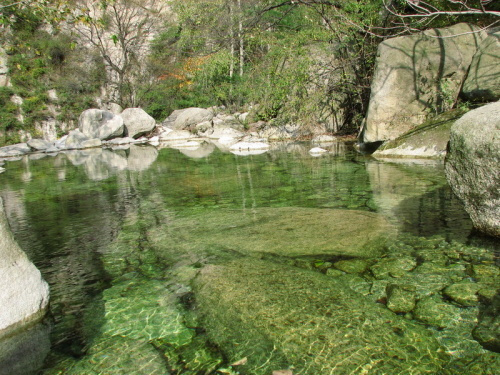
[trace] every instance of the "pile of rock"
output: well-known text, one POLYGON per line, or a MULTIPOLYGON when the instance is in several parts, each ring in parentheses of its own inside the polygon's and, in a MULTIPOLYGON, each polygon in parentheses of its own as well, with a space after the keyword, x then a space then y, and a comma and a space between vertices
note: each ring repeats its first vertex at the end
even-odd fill
MULTIPOLYGON (((247 124, 248 112, 231 114, 217 113, 220 109, 214 108, 189 108, 173 111, 171 115, 160 124, 156 124, 155 120, 140 108, 129 108, 119 113, 101 109, 88 109, 80 115, 78 127, 56 141, 49 141, 42 139, 32 139, 27 142, 0 148, 0 158, 17 158, 30 153, 45 153, 54 154, 62 151, 77 150, 100 147, 127 147, 132 144, 148 143, 157 146, 163 144, 173 148, 191 150, 198 149, 208 141, 214 144, 220 149, 240 155, 247 155, 258 154, 269 150, 271 141, 295 140, 304 135, 298 125, 277 126, 261 121, 251 124, 247 124)), ((315 138, 315 142, 318 146, 331 145, 335 138, 323 135, 315 138)))

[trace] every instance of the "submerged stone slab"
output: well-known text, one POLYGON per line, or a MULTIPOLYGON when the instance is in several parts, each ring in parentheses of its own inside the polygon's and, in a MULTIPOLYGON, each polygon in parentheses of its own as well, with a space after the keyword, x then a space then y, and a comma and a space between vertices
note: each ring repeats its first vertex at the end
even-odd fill
POLYGON ((341 281, 316 272, 279 265, 259 260, 245 258, 220 265, 206 266, 195 281, 195 289, 199 308, 203 315, 206 329, 211 339, 224 351, 230 362, 247 357, 248 362, 237 369, 242 373, 258 375, 269 374, 277 370, 292 368, 294 373, 305 374, 388 374, 405 373, 412 374, 437 373, 447 364, 447 357, 437 342, 425 328, 405 320, 353 291, 341 281))
POLYGON ((208 251, 220 254, 233 252, 243 254, 272 254, 289 257, 339 255, 364 258, 373 257, 380 254, 385 243, 393 234, 392 226, 382 217, 374 213, 354 210, 319 209, 292 207, 262 208, 247 212, 236 210, 223 210, 211 211, 201 215, 175 219, 165 228, 161 228, 151 233, 155 246, 161 248, 163 257, 169 253, 177 258, 185 254, 204 254, 208 251))

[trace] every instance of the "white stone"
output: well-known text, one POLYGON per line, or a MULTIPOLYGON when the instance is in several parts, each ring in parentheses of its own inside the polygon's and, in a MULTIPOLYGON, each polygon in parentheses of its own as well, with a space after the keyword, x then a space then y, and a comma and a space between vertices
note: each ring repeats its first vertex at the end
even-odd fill
POLYGON ((38 269, 31 263, 26 255, 15 241, 11 232, 3 207, 3 202, 0 197, 0 272, 2 283, 0 290, 0 336, 14 329, 30 323, 42 317, 49 301, 49 288, 46 282, 42 278, 38 269))
POLYGON ((127 108, 120 114, 123 119, 124 125, 126 129, 125 133, 132 138, 138 138, 143 135, 150 132, 155 128, 156 124, 155 119, 148 114, 141 108, 127 108))
POLYGON ((319 147, 315 147, 309 150, 310 155, 311 154, 323 154, 328 152, 327 150, 319 147))
POLYGON ((89 138, 98 138, 102 140, 107 140, 122 136, 124 132, 124 125, 123 118, 110 112, 98 109, 89 109, 81 113, 79 120, 79 130, 89 138))
POLYGON ((187 140, 195 137, 193 134, 186 130, 176 130, 169 132, 165 132, 161 134, 160 135, 160 140, 165 141, 170 141, 187 140))

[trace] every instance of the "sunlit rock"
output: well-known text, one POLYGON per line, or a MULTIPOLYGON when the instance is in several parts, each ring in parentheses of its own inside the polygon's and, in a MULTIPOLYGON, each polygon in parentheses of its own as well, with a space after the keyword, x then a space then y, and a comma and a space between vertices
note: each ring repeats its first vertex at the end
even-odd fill
POLYGON ((155 127, 156 121, 141 108, 126 108, 120 115, 123 119, 125 128, 125 132, 127 136, 133 138, 137 138, 152 131, 155 127))
POLYGON ((492 103, 471 111, 455 122, 451 129, 451 135, 449 149, 445 165, 446 178, 454 192, 464 204, 465 209, 470 216, 475 228, 491 236, 500 237, 500 126, 500 101, 492 103))
POLYGON ((234 144, 230 147, 230 151, 239 155, 245 155, 258 154, 267 151, 270 147, 268 143, 260 142, 239 142, 234 144))
POLYGON ((377 158, 444 158, 447 151, 447 147, 450 137, 450 131, 452 124, 463 115, 464 110, 453 110, 434 117, 428 121, 393 140, 383 143, 372 155, 377 158))
POLYGON ((30 148, 35 151, 42 151, 46 150, 53 145, 53 143, 42 139, 32 139, 27 142, 27 143, 30 148))
POLYGON ((79 129, 83 134, 89 138, 97 138, 103 140, 107 140, 122 136, 124 132, 124 127, 123 118, 120 116, 104 110, 96 109, 88 109, 81 114, 79 118, 79 129))
POLYGON ((378 46, 377 61, 371 87, 371 95, 362 140, 367 143, 394 139, 425 121, 427 114, 431 112, 442 112, 451 108, 459 92, 473 57, 486 34, 477 27, 469 24, 461 23, 447 28, 433 29, 410 35, 387 39, 378 46))
POLYGON ((21 143, 19 144, 18 144, 7 146, 0 148, 0 158, 4 158, 21 156, 26 154, 30 152, 31 148, 25 143, 21 143))
POLYGON ((190 132, 186 130, 174 130, 172 131, 164 132, 159 135, 160 141, 182 141, 194 138, 196 138, 197 137, 190 132))
POLYGON ((478 101, 492 101, 500 99, 500 64, 498 64, 500 57, 500 32, 497 28, 492 30, 484 41, 479 45, 479 49, 474 56, 466 79, 462 88, 462 92, 467 99, 478 101))
POLYGON ((162 126, 170 128, 176 130, 185 130, 195 126, 195 125, 203 122, 213 120, 211 119, 215 116, 211 110, 200 108, 187 108, 185 109, 177 110, 173 111, 171 115, 162 123, 162 126))
POLYGON ((311 149, 310 148, 309 153, 314 156, 318 155, 321 155, 328 152, 328 150, 319 147, 315 147, 311 149))
POLYGON ((7 334, 14 329, 22 327, 39 319, 43 316, 48 305, 49 299, 49 288, 46 282, 42 278, 38 269, 31 263, 26 255, 15 241, 9 227, 3 206, 3 202, 0 197, 0 273, 2 280, 2 288, 0 288, 0 336, 7 334))

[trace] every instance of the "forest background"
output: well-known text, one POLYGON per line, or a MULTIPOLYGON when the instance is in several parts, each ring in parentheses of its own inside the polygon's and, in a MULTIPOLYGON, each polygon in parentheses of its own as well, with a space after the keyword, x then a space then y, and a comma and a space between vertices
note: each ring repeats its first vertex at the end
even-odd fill
POLYGON ((469 22, 484 28, 497 25, 500 10, 495 1, 405 0, 288 0, 158 0, 58 1, 54 0, 12 1, 0 0, 1 41, 5 80, 0 90, 0 145, 19 142, 28 132, 32 137, 40 136, 40 123, 49 119, 56 121, 58 135, 74 127, 80 113, 85 109, 119 104, 122 108, 141 107, 158 121, 164 120, 173 110, 190 107, 224 107, 228 112, 251 111, 247 122, 265 121, 278 125, 294 123, 306 127, 323 126, 334 134, 357 134, 368 106, 371 80, 375 64, 377 45, 386 38, 413 33, 432 27, 444 27, 460 22, 469 22))

